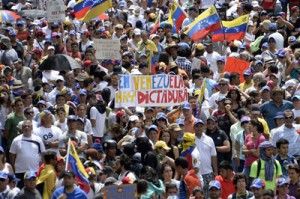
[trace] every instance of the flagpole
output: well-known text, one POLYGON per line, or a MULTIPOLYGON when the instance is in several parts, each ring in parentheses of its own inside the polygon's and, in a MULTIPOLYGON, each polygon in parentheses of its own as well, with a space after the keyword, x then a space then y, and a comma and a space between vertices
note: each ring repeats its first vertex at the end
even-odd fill
POLYGON ((67 155, 66 160, 65 171, 69 170, 68 169, 69 156, 70 150, 71 140, 69 137, 68 144, 67 155))

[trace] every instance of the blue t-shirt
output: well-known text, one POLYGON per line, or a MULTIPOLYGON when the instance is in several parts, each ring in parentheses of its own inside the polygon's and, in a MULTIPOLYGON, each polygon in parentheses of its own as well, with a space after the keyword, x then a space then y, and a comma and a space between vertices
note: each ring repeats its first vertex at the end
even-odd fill
POLYGON ((87 194, 79 188, 77 186, 75 189, 72 193, 67 193, 64 191, 64 187, 60 187, 56 189, 53 194, 51 198, 52 199, 56 199, 63 193, 65 193, 66 194, 68 199, 88 199, 87 194))

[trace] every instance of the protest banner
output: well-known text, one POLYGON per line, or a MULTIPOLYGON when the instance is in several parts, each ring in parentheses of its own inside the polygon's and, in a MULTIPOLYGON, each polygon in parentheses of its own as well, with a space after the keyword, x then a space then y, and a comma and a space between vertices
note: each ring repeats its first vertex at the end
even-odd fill
POLYGON ((120 48, 120 42, 119 40, 101 39, 95 39, 94 42, 94 47, 96 51, 96 58, 99 59, 121 59, 120 48))
POLYGON ((249 69, 251 63, 249 62, 244 61, 234 57, 228 57, 224 68, 224 72, 230 72, 228 73, 237 72, 240 76, 240 81, 243 82, 244 82, 244 78, 243 75, 244 71, 249 69))
POLYGON ((63 1, 61 0, 51 0, 46 2, 47 14, 47 19, 48 23, 55 22, 61 22, 65 21, 65 6, 63 1))
POLYGON ((125 199, 133 199, 138 198, 137 195, 136 185, 134 184, 123 184, 125 185, 116 186, 118 185, 106 186, 104 189, 104 198, 107 199, 118 199, 116 198, 125 199))
POLYGON ((179 75, 173 75, 159 74, 157 75, 119 75, 119 84, 118 91, 115 97, 115 107, 135 107, 139 106, 142 107, 149 106, 153 107, 158 106, 174 106, 182 104, 188 100, 188 94, 187 90, 184 85, 183 77, 179 75))

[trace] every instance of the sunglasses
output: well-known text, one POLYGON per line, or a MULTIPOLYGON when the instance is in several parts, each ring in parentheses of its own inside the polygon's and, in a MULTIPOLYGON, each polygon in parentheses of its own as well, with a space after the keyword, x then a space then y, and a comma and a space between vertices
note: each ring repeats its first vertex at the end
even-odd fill
POLYGON ((285 119, 294 119, 294 117, 292 116, 289 117, 285 116, 285 119))
POLYGON ((219 86, 226 86, 227 84, 220 83, 219 86))
POLYGON ((34 114, 34 112, 28 112, 25 114, 29 115, 30 114, 34 114))

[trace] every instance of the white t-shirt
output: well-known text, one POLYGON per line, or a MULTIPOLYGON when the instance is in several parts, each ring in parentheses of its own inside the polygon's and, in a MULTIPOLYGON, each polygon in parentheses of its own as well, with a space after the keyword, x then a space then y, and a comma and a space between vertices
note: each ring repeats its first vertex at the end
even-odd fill
MULTIPOLYGON (((62 132, 61 129, 56 126, 53 125, 49 128, 47 128, 43 126, 41 126, 33 131, 34 134, 40 137, 45 144, 48 143, 56 141, 58 141, 61 136, 62 136, 62 132)), ((60 155, 59 153, 59 149, 57 148, 50 148, 45 151, 53 151, 60 155)))
POLYGON ((221 58, 221 55, 218 53, 214 51, 212 52, 214 53, 209 54, 206 52, 204 53, 204 57, 205 57, 208 63, 213 70, 213 71, 217 71, 218 67, 217 69, 217 60, 221 58))
POLYGON ((102 114, 98 111, 96 107, 92 107, 90 111, 90 119, 96 121, 96 123, 95 127, 91 128, 93 129, 93 136, 96 137, 100 137, 100 138, 104 136, 105 126, 106 112, 105 112, 102 114))
POLYGON ((196 145, 196 147, 201 155, 200 156, 201 167, 200 170, 201 175, 208 174, 213 172, 211 161, 211 157, 217 155, 214 142, 211 138, 203 133, 200 139, 196 137, 195 141, 196 145))
POLYGON ((24 173, 29 170, 34 171, 38 171, 39 166, 41 161, 41 153, 45 153, 45 147, 40 137, 34 134, 33 133, 30 137, 26 137, 22 135, 17 136, 13 141, 9 152, 16 155, 15 166, 15 173, 24 173))
POLYGON ((294 114, 294 118, 300 117, 300 110, 298 110, 292 109, 292 110, 294 114))

